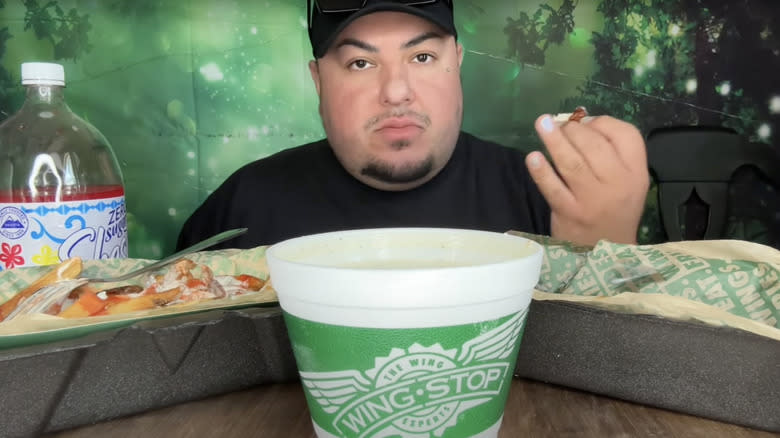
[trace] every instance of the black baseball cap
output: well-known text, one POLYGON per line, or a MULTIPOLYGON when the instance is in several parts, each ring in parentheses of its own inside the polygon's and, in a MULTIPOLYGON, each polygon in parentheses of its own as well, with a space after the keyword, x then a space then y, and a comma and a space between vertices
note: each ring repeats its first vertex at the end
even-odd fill
POLYGON ((398 0, 394 1, 380 0, 307 0, 308 8, 308 30, 314 57, 319 58, 325 55, 337 36, 351 23, 359 18, 372 13, 382 11, 392 11, 408 13, 426 19, 435 24, 448 33, 457 38, 457 33, 454 22, 453 11, 453 0, 398 0))

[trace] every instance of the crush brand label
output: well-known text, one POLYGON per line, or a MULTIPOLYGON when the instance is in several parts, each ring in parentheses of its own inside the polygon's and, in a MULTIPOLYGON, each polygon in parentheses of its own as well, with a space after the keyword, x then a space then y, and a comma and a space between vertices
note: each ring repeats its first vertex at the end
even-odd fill
POLYGON ((2 246, 0 257, 0 268, 7 269, 24 266, 53 264, 77 256, 86 259, 126 258, 128 253, 127 228, 125 204, 123 196, 95 200, 62 202, 57 204, 39 203, 12 204, 0 203, 0 242, 2 246))
MULTIPOLYGON (((373 367, 366 369, 347 369, 323 372, 300 371, 302 382, 310 400, 318 404, 321 410, 312 410, 312 417, 319 426, 338 436, 351 437, 442 437, 447 430, 457 436, 462 414, 479 407, 484 409, 485 428, 495 423, 503 411, 506 396, 500 396, 508 383, 515 363, 519 338, 525 322, 527 310, 499 320, 500 324, 478 323, 481 334, 461 339, 457 348, 444 349, 439 342, 429 343, 415 342, 390 348, 386 355, 359 358, 360 348, 354 348, 354 363, 373 363, 373 367)), ((434 329, 404 329, 414 338, 414 333, 422 334, 434 329)), ((455 340, 454 331, 447 334, 448 340, 455 340)), ((299 349, 295 356, 304 355, 299 349)))

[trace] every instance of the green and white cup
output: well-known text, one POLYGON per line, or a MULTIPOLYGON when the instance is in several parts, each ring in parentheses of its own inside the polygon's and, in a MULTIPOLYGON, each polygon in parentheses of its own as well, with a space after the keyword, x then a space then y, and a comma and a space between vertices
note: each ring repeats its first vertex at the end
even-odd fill
POLYGON ((278 294, 317 437, 497 437, 501 422, 531 298, 541 270, 542 250, 539 244, 518 236, 471 230, 424 228, 388 228, 325 233, 291 239, 271 246, 266 253, 272 282, 278 294))

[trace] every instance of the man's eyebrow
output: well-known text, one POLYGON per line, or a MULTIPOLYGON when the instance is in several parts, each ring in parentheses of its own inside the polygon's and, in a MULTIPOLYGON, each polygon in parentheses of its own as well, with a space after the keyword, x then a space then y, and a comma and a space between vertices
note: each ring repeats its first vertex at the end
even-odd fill
MULTIPOLYGON (((370 52, 375 53, 380 50, 376 47, 366 42, 353 38, 344 38, 335 46, 336 50, 346 46, 351 46, 370 52)), ((443 38, 441 33, 434 31, 429 31, 418 36, 408 41, 401 46, 402 49, 407 49, 422 43, 423 42, 430 39, 443 38)))
POLYGON ((357 39, 351 38, 345 38, 336 45, 336 50, 346 46, 353 46, 366 51, 371 52, 379 52, 378 48, 363 41, 357 39))
POLYGON ((438 32, 434 31, 429 31, 418 36, 408 41, 401 46, 402 49, 407 49, 419 44, 427 40, 436 38, 440 39, 443 38, 442 34, 438 32))

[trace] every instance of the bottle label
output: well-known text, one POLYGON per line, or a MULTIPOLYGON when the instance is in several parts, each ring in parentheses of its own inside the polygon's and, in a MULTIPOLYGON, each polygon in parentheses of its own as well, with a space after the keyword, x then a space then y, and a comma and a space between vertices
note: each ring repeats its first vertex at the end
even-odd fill
POLYGON ((127 228, 124 196, 110 198, 54 203, 0 203, 0 270, 18 267, 55 264, 67 259, 78 256, 85 260, 92 259, 126 258, 128 254, 127 228))

